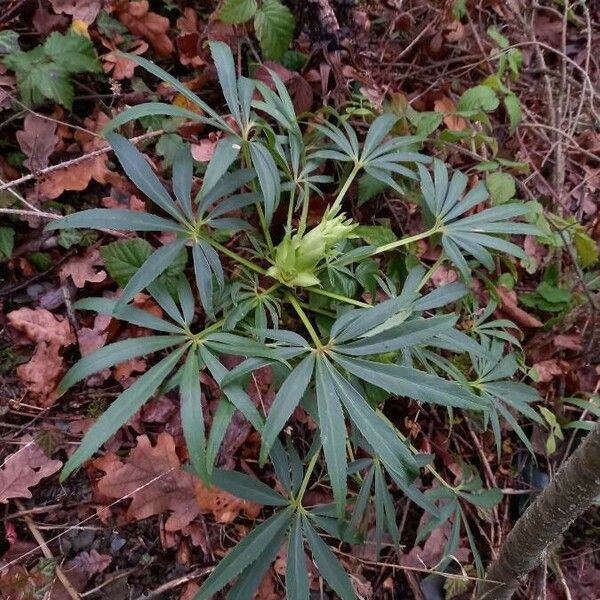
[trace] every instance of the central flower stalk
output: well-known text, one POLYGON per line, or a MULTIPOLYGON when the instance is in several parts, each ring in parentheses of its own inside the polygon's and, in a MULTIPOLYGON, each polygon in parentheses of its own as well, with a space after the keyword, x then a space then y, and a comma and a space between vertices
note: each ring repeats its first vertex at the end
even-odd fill
POLYGON ((328 211, 317 226, 302 235, 298 233, 292 235, 290 231, 286 232, 285 237, 275 249, 274 265, 267 270, 267 274, 290 287, 308 287, 318 285, 320 282, 315 273, 317 267, 323 260, 331 257, 335 252, 334 247, 341 241, 350 237, 352 232, 356 225, 342 214, 337 216, 328 211))

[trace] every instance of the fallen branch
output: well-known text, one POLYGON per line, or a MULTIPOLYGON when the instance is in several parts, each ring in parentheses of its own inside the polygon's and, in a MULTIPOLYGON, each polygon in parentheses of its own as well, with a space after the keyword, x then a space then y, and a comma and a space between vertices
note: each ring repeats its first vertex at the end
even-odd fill
POLYGON ((599 421, 566 463, 560 468, 552 482, 545 488, 517 521, 502 547, 497 558, 488 569, 487 580, 481 585, 478 596, 479 600, 509 600, 517 589, 522 579, 539 564, 551 544, 556 541, 575 519, 589 507, 600 493, 600 422, 599 421), (499 586, 491 581, 503 582, 499 586))

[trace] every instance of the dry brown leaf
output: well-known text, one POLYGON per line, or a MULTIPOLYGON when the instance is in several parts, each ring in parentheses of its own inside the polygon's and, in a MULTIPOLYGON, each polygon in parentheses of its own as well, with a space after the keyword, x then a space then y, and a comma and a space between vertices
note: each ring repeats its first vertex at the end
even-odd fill
POLYGON ((148 0, 133 1, 119 0, 114 7, 114 14, 130 31, 134 35, 140 36, 146 40, 150 45, 155 53, 160 57, 167 57, 172 54, 174 50, 174 46, 167 34, 170 25, 168 19, 150 11, 148 0))
POLYGON ((107 275, 105 271, 101 269, 98 271, 96 267, 103 264, 103 260, 100 255, 98 248, 94 247, 89 249, 81 256, 77 256, 71 259, 62 265, 59 272, 61 279, 65 279, 70 277, 77 288, 83 288, 87 282, 95 283, 99 283, 105 280, 107 275))
POLYGON ((92 24, 95 20, 101 8, 107 4, 107 0, 49 0, 54 12, 58 14, 67 14, 73 17, 74 20, 81 20, 88 24, 92 24))
POLYGON ((443 121, 446 127, 451 131, 461 131, 467 128, 468 124, 464 119, 453 114, 456 112, 456 105, 452 99, 446 96, 444 96, 434 102, 434 111, 443 113, 445 115, 443 121))
POLYGON ((49 162, 49 157, 52 153, 59 139, 55 134, 57 124, 32 113, 28 113, 24 119, 23 130, 17 132, 16 137, 20 147, 23 152, 28 158, 22 162, 31 172, 36 172, 48 166, 49 162))
POLYGON ((59 319, 46 309, 40 308, 33 309, 24 307, 8 313, 7 318, 11 326, 19 332, 24 334, 28 340, 37 343, 45 342, 56 347, 61 347, 68 346, 76 342, 69 323, 67 319, 59 319))
POLYGON ((179 34, 176 43, 180 61, 182 65, 202 66, 206 62, 199 56, 200 42, 200 38, 198 26, 198 15, 196 10, 190 7, 185 8, 181 17, 177 19, 176 23, 179 34))
POLYGON ((500 307, 503 313, 517 324, 523 327, 530 328, 536 328, 544 326, 539 320, 522 309, 518 307, 516 293, 503 286, 499 286, 497 290, 501 303, 500 307))
POLYGON ((128 520, 136 521, 167 512, 171 513, 165 524, 166 531, 176 531, 187 525, 199 514, 201 510, 195 499, 195 479, 192 475, 181 470, 173 439, 168 433, 161 433, 157 439, 156 445, 152 446, 148 437, 144 435, 137 437, 137 445, 131 452, 125 463, 114 463, 109 467, 106 475, 98 483, 98 488, 101 493, 111 498, 120 498, 131 495, 132 502, 127 511, 128 520))
MULTIPOLYGON (((83 591, 91 577, 106 570, 112 561, 112 556, 105 554, 100 554, 97 550, 93 549, 89 552, 81 552, 71 560, 66 562, 62 567, 62 569, 72 585, 77 591, 83 591)), ((49 597, 49 600, 71 600, 72 596, 67 591, 60 581, 56 580, 49 597)))
POLYGON ((203 513, 211 513, 218 522, 232 522, 242 510, 251 518, 258 516, 261 506, 242 500, 214 487, 207 489, 195 477, 181 469, 180 462, 175 449, 174 439, 170 434, 163 432, 157 438, 156 445, 152 446, 147 436, 143 435, 137 438, 137 445, 124 463, 117 460, 105 461, 100 465, 96 460, 94 465, 107 473, 98 483, 98 491, 106 497, 115 499, 130 496, 133 500, 126 513, 128 519, 133 521, 168 512, 170 515, 165 523, 165 531, 178 531, 188 526, 195 517, 203 513))
POLYGON ((58 397, 56 390, 60 379, 65 370, 63 360, 59 353, 59 347, 53 344, 47 344, 43 342, 39 342, 36 347, 35 351, 31 358, 27 363, 20 365, 17 369, 17 374, 21 380, 27 387, 28 391, 35 396, 38 404, 42 407, 47 407, 52 405, 58 397))
POLYGON ((542 383, 549 383, 556 377, 562 376, 565 371, 563 367, 563 362, 556 359, 547 359, 533 364, 533 369, 534 367, 538 374, 538 381, 542 383))
MULTIPOLYGON (((134 70, 137 65, 134 61, 124 56, 117 46, 117 42, 102 40, 103 45, 111 51, 102 57, 104 71, 116 80, 131 79, 134 73, 134 70)), ((142 40, 137 40, 128 51, 130 54, 140 55, 144 54, 148 48, 148 44, 142 40)))
POLYGON ((11 498, 32 498, 29 488, 35 486, 44 478, 57 472, 62 466, 62 461, 49 459, 44 452, 30 435, 26 435, 19 440, 22 445, 19 449, 8 457, 0 469, 0 502, 6 503, 11 498))
POLYGON ((7 70, 5 66, 0 64, 0 109, 10 106, 12 100, 10 95, 14 93, 16 85, 16 81, 14 77, 6 74, 7 70))
MULTIPOLYGON (((41 196, 51 199, 56 198, 66 191, 81 191, 86 189, 92 179, 100 183, 110 183, 115 184, 120 181, 120 176, 107 168, 106 164, 107 156, 105 152, 95 157, 50 173, 44 176, 39 186, 39 192, 41 196)), ((78 130, 75 134, 75 140, 79 143, 84 155, 107 146, 103 138, 78 130)), ((86 118, 83 125, 90 131, 100 131, 110 119, 105 114, 98 112, 95 116, 86 118)), ((82 155, 80 150, 77 155, 82 155)))

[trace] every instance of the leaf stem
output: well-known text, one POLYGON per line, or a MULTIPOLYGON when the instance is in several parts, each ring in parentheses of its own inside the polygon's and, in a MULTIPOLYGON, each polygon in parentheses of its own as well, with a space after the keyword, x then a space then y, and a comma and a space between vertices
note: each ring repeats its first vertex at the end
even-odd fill
POLYGON ((313 287, 308 287, 307 291, 339 301, 359 307, 364 308, 372 308, 372 305, 367 303, 344 296, 336 293, 327 291, 319 288, 313 287))
POLYGON ((336 214, 337 210, 339 209, 344 198, 350 186, 358 173, 363 166, 359 163, 355 163, 354 167, 348 177, 339 191, 331 207, 330 211, 332 215, 336 214))
POLYGON ((301 236, 303 235, 306 229, 307 224, 309 207, 310 203, 310 196, 309 189, 306 183, 303 191, 303 195, 302 210, 301 215, 298 227, 298 235, 301 236))
POLYGON ((203 236, 202 240, 203 239, 211 245, 233 260, 255 272, 262 275, 266 275, 266 270, 252 262, 244 258, 235 252, 231 250, 225 246, 217 242, 211 238, 207 236, 203 236))
POLYGON ((296 312, 302 321, 317 349, 322 348, 323 346, 313 326, 310 322, 307 315, 300 304, 297 298, 292 294, 288 294, 286 298, 287 298, 294 308, 296 312))
POLYGON ((438 259, 434 263, 427 271, 421 280, 418 286, 417 285, 416 291, 420 291, 425 285, 437 270, 442 264, 446 258, 443 253, 442 253, 438 259))
POLYGON ((438 233, 441 229, 440 225, 437 224, 424 232, 400 239, 396 241, 376 247, 368 256, 372 256, 395 249, 402 246, 424 239, 438 233))
POLYGON ((296 494, 295 503, 298 508, 301 508, 301 503, 311 477, 313 471, 315 467, 320 454, 321 445, 320 447, 320 443, 315 450, 314 454, 311 459, 308 465, 306 470, 299 490, 297 496, 296 494))

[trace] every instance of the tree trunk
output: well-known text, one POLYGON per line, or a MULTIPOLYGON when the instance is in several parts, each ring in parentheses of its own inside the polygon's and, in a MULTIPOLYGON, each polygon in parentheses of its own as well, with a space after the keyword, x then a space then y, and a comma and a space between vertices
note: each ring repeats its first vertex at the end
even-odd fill
POLYGON ((552 542, 556 541, 559 537, 580 514, 589 507, 600 493, 600 420, 573 454, 557 473, 552 482, 545 488, 517 521, 501 548, 499 555, 489 568, 486 577, 487 581, 482 584, 478 593, 479 600, 509 600, 517 589, 521 580, 539 563, 544 553, 552 542))

